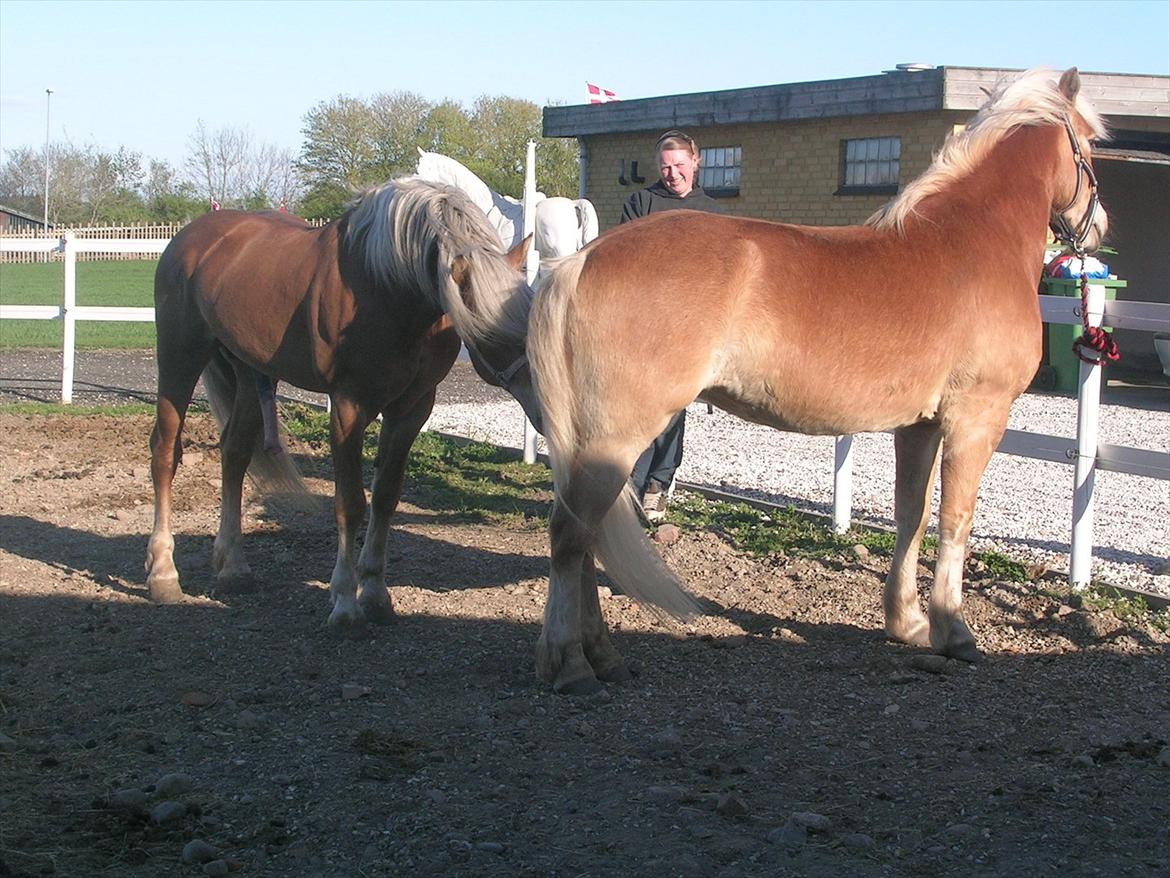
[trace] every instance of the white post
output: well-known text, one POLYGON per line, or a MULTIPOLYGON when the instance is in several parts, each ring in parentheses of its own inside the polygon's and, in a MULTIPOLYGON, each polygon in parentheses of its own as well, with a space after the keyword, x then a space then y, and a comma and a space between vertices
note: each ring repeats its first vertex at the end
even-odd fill
MULTIPOLYGON (((523 237, 534 234, 535 226, 536 184, 535 179, 535 157, 536 143, 530 140, 527 144, 523 207, 523 237)), ((524 422, 523 447, 523 459, 525 463, 536 463, 536 430, 526 416, 524 422)), ((533 285, 539 266, 539 254, 536 250, 533 242, 526 255, 526 277, 529 285, 533 285)))
POLYGON ((853 439, 852 435, 836 436, 834 450, 834 484, 832 518, 834 533, 843 534, 849 530, 851 520, 852 470, 852 453, 853 439))
POLYGON ((76 273, 76 253, 73 233, 66 231, 61 239, 64 256, 64 288, 62 314, 63 324, 63 358, 61 400, 63 404, 70 404, 72 400, 72 388, 74 373, 75 339, 76 273))
MULTIPOLYGON (((1069 582, 1074 589, 1083 589, 1091 583, 1092 539, 1094 504, 1094 488, 1098 439, 1099 409, 1102 371, 1101 364, 1089 364, 1082 361, 1079 365, 1079 381, 1075 470, 1069 582)), ((1105 299, 1105 286, 1098 284, 1088 284, 1086 321, 1089 326, 1101 326, 1105 299)))

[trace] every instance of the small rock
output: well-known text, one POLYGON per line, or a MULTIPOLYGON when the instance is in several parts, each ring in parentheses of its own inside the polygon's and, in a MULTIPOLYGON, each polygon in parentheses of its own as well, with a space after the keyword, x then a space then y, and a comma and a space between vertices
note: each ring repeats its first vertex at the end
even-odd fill
POLYGON ((165 774, 155 783, 155 796, 163 800, 176 799, 193 789, 194 781, 189 775, 179 772, 165 774))
POLYGON ((1091 768, 1096 767, 1096 763, 1091 755, 1087 753, 1082 753, 1072 759, 1073 764, 1076 765, 1091 768))
POLYGON ((245 709, 236 717, 236 728, 243 730, 253 730, 259 728, 262 724, 261 718, 251 710, 245 709))
POLYGON ((670 545, 678 541, 681 535, 680 529, 676 526, 672 524, 664 524, 659 526, 652 537, 653 541, 662 545, 670 545))
POLYGON ((597 593, 600 599, 608 599, 613 597, 613 591, 609 586, 601 585, 597 585, 597 593))
POLYGON ((646 793, 648 798, 654 801, 673 803, 680 803, 686 796, 687 792, 686 788, 680 785, 653 785, 647 789, 646 793))
POLYGON ((656 733, 651 740, 656 744, 664 747, 679 748, 683 743, 681 734, 675 727, 669 726, 656 733))
POLYGON ((900 705, 893 703, 886 706, 883 710, 883 714, 887 716, 891 716, 898 713, 900 710, 900 705))
POLYGON ((788 628, 782 627, 775 631, 775 636, 784 642, 801 645, 808 643, 805 638, 788 628))
POLYGON ((1156 759, 1156 764, 1162 767, 1170 768, 1170 747, 1164 747, 1159 753, 1156 759))
POLYGON ((446 794, 441 790, 433 788, 427 790, 425 794, 430 801, 436 805, 441 806, 446 804, 447 800, 446 794))
POLYGON ((909 662, 911 667, 925 672, 937 674, 942 673, 946 666, 947 660, 946 656, 931 654, 918 654, 911 657, 909 662))
POLYGON ((715 648, 732 649, 738 648, 746 644, 748 641, 747 635, 730 635, 725 637, 715 639, 712 644, 715 648))
POLYGON ((16 740, 0 732, 0 752, 8 751, 14 749, 17 744, 16 740))
POLYGON ((182 462, 187 465, 194 465, 203 461, 204 457, 203 453, 197 452, 184 452, 182 462))
POLYGON ((341 696, 342 700, 355 700, 370 695, 372 690, 369 687, 352 683, 348 683, 342 685, 341 692, 341 696))
POLYGON ((726 817, 737 817, 746 816, 749 812, 749 808, 746 801, 741 794, 735 791, 728 791, 720 797, 716 806, 716 812, 726 817))
POLYGON ((843 836, 841 840, 843 845, 848 848, 854 850, 872 850, 876 845, 874 839, 868 835, 860 833, 850 833, 843 836))
POLYGON ((183 704, 190 707, 201 708, 209 706, 214 703, 216 699, 211 695, 207 693, 199 691, 190 691, 183 694, 181 699, 183 704))
POLYGON ((120 523, 126 523, 132 521, 135 517, 134 513, 125 509, 118 509, 112 513, 112 517, 120 523))
POLYGON ((475 849, 490 853, 503 854, 507 849, 505 844, 493 841, 484 841, 475 844, 475 849))
POLYGON ((827 817, 814 812, 796 812, 791 815, 790 821, 802 826, 810 832, 815 833, 828 831, 831 826, 831 820, 827 817))
POLYGON ((771 831, 767 836, 767 842, 774 845, 781 845, 787 847, 795 847, 804 845, 807 841, 808 831, 805 826, 790 820, 787 824, 771 831))
POLYGON ((870 556, 870 552, 868 548, 861 544, 857 544, 852 547, 852 551, 855 557, 859 559, 866 559, 870 556))
POLYGON ((201 839, 193 839, 184 846, 181 857, 182 862, 189 865, 206 863, 220 858, 220 851, 209 843, 201 839))
POLYGON ((182 819, 187 814, 187 807, 184 803, 176 801, 163 801, 150 810, 150 819, 153 824, 158 825, 162 825, 182 819))
POLYGON ((133 787, 116 791, 110 796, 110 806, 115 809, 135 813, 141 812, 145 809, 148 799, 147 793, 133 787))
POLYGON ((202 872, 210 878, 222 878, 230 873, 231 867, 228 861, 223 859, 217 859, 204 864, 202 872))
POLYGON ((969 824, 963 823, 958 823, 946 827, 943 831, 943 836, 947 838, 957 839, 969 837, 974 834, 975 828, 969 824))

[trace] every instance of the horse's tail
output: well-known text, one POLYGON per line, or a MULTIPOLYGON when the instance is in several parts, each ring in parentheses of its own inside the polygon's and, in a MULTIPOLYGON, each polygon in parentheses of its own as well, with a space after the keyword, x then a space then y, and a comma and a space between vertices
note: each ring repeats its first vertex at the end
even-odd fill
MULTIPOLYGON (((258 490, 265 495, 307 496, 309 492, 294 462, 283 445, 278 450, 270 451, 264 448, 263 431, 257 431, 248 473, 258 490)), ((202 377, 212 413, 222 434, 228 425, 237 389, 237 371, 222 351, 217 351, 204 371, 202 377)))
POLYGON ((351 207, 347 234, 351 245, 363 249, 366 270, 380 284, 414 292, 449 317, 462 340, 471 347, 484 340, 522 344, 526 334, 532 292, 501 249, 499 237, 480 208, 460 188, 404 176, 367 192, 351 207))
MULTIPOLYGON (((548 444, 557 503, 581 524, 577 511, 568 506, 569 484, 574 477, 589 478, 577 457, 582 448, 581 424, 599 422, 604 414, 593 409, 600 401, 586 398, 579 391, 582 382, 569 358, 578 345, 573 332, 572 311, 576 299, 575 292, 588 255, 584 252, 561 259, 540 286, 531 313, 527 350, 543 418, 544 435, 548 444)), ((607 572, 630 598, 681 619, 701 612, 696 602, 665 564, 645 533, 638 515, 636 496, 628 481, 593 532, 593 550, 607 572)))

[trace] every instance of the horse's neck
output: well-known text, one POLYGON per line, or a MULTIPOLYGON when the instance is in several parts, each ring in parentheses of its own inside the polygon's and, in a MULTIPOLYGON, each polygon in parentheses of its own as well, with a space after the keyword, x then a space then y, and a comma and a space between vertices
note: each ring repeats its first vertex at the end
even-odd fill
POLYGON ((925 198, 914 211, 920 228, 932 228, 955 248, 978 242, 980 252, 994 247, 1005 259, 1015 252, 1030 257, 1046 240, 1053 200, 1054 162, 1050 130, 1046 128, 1025 128, 1017 131, 990 149, 971 172, 951 182, 941 191, 925 198))

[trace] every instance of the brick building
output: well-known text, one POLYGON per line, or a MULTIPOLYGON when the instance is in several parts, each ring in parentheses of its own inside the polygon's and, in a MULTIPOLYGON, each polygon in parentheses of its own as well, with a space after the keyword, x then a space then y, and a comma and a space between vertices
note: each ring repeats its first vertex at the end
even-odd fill
MULTIPOLYGON (((678 127, 694 137, 703 152, 700 181, 709 194, 721 199, 730 213, 803 224, 838 225, 859 224, 925 169, 948 134, 971 118, 986 99, 985 91, 1018 71, 982 68, 899 65, 898 69, 872 76, 630 100, 603 104, 544 108, 544 135, 550 137, 577 137, 583 149, 583 193, 595 204, 603 230, 616 224, 626 197, 657 178, 654 142, 662 131, 678 127)), ((1113 129, 1114 141, 1094 153, 1103 200, 1111 215, 1111 242, 1120 252, 1108 259, 1111 269, 1130 283, 1122 298, 1170 302, 1170 77, 1082 72, 1082 88, 1113 129)), ((1156 365, 1149 334, 1119 332, 1119 343, 1135 365, 1156 365)))

